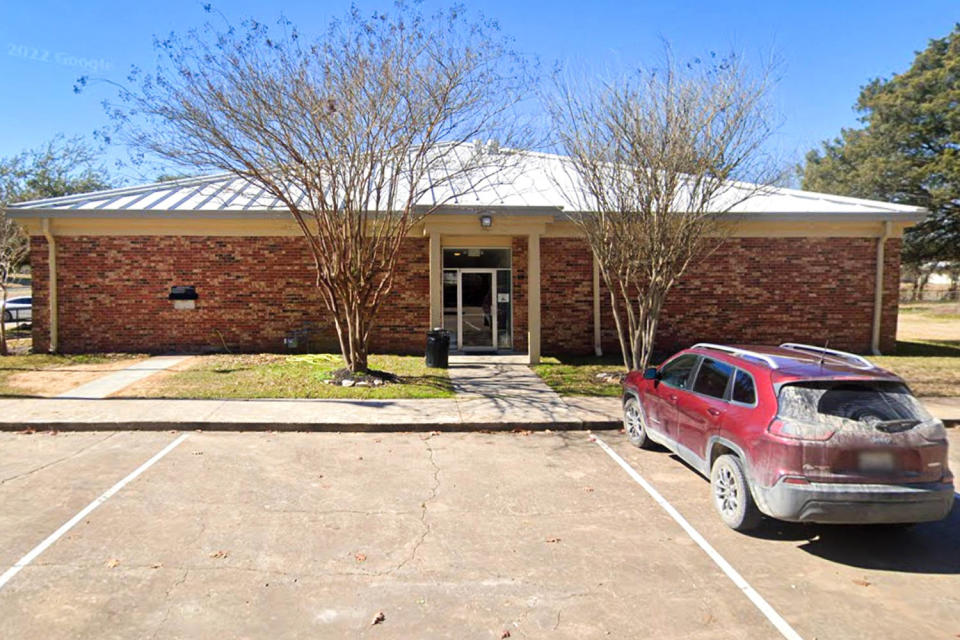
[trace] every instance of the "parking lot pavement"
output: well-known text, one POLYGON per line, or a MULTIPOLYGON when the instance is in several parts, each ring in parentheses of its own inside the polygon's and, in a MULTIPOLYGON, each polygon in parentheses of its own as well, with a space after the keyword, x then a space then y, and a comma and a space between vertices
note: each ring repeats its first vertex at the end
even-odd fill
MULTIPOLYGON (((780 634, 693 540, 583 432, 470 434, 195 433, 93 511, 0 589, 0 637, 32 638, 311 637, 455 638, 600 637, 775 638, 780 634)), ((635 450, 616 434, 601 435, 671 502, 803 637, 951 637, 960 632, 960 516, 891 538, 869 531, 776 526, 757 538, 724 530, 712 510, 706 483, 668 454, 635 450)), ((0 548, 5 569, 97 496, 175 439, 175 433, 0 434, 0 548)), ((953 467, 959 469, 957 432, 953 432, 953 467)))
MULTIPOLYGON (((904 531, 886 531, 877 528, 787 524, 769 521, 753 536, 739 534, 724 527, 710 502, 709 483, 678 459, 665 452, 642 451, 631 446, 622 435, 602 437, 680 511, 776 610, 787 618, 804 638, 960 638, 960 499, 943 522, 918 525, 904 531)), ((950 429, 950 465, 955 474, 960 468, 960 430, 950 429)))

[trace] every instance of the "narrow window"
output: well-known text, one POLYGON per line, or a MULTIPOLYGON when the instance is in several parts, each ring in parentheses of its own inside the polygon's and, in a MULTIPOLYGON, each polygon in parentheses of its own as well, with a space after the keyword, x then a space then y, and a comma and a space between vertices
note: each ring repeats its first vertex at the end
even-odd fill
POLYGON ((756 402, 756 393, 753 378, 746 372, 739 370, 736 373, 732 394, 732 400, 736 402, 751 405, 756 402))

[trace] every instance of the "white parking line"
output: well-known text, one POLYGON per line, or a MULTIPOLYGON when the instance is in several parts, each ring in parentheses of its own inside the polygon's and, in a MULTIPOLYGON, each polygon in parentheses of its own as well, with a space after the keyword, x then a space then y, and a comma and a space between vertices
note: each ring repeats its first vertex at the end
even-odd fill
POLYGON ((684 530, 713 561, 751 601, 777 629, 783 637, 789 640, 802 640, 802 638, 776 611, 710 544, 663 496, 630 465, 597 436, 593 435, 591 439, 595 442, 645 490, 684 530))
POLYGON ((38 556, 95 509, 179 445, 187 438, 189 434, 182 434, 177 438, 148 460, 93 501, 25 555, 0 576, 0 591, 21 570, 28 565, 38 556))

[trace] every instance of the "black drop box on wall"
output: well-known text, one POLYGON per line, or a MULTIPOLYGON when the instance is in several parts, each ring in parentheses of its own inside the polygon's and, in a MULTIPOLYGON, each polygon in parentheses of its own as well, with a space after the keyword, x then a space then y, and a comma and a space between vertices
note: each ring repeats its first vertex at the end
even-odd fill
POLYGON ((196 293, 195 286, 173 286, 168 297, 171 300, 198 300, 198 294, 196 293))

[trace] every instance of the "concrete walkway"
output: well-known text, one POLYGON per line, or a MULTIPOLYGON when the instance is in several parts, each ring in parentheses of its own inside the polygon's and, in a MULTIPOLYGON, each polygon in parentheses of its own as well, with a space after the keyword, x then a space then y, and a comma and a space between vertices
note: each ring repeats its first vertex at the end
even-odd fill
POLYGON ((575 422, 579 420, 577 415, 558 394, 549 387, 528 366, 527 356, 479 356, 457 355, 450 357, 449 375, 458 397, 461 415, 466 421, 483 420, 492 415, 505 417, 521 415, 532 421, 562 423, 575 422))
POLYGON ((103 399, 132 384, 184 361, 188 356, 158 356, 150 358, 77 387, 57 396, 57 398, 84 399, 103 399))
POLYGON ((103 399, 18 398, 0 399, 0 430, 46 429, 86 431, 103 430, 201 430, 338 431, 434 431, 611 429, 620 427, 619 406, 610 398, 590 398, 570 406, 556 407, 532 405, 524 409, 521 400, 474 397, 459 397, 451 399, 346 400, 342 399, 298 400, 205 400, 109 398, 103 399))
MULTIPOLYGON (((0 430, 46 429, 63 430, 176 430, 377 431, 434 431, 620 429, 621 409, 619 397, 560 397, 529 369, 525 356, 451 356, 449 373, 457 395, 448 399, 392 399, 372 400, 326 399, 198 400, 118 398, 106 397, 130 384, 181 362, 183 357, 168 356, 152 358, 76 388, 57 398, 0 398, 0 430)), ((933 414, 952 427, 960 424, 960 398, 928 398, 922 401, 933 414)))

